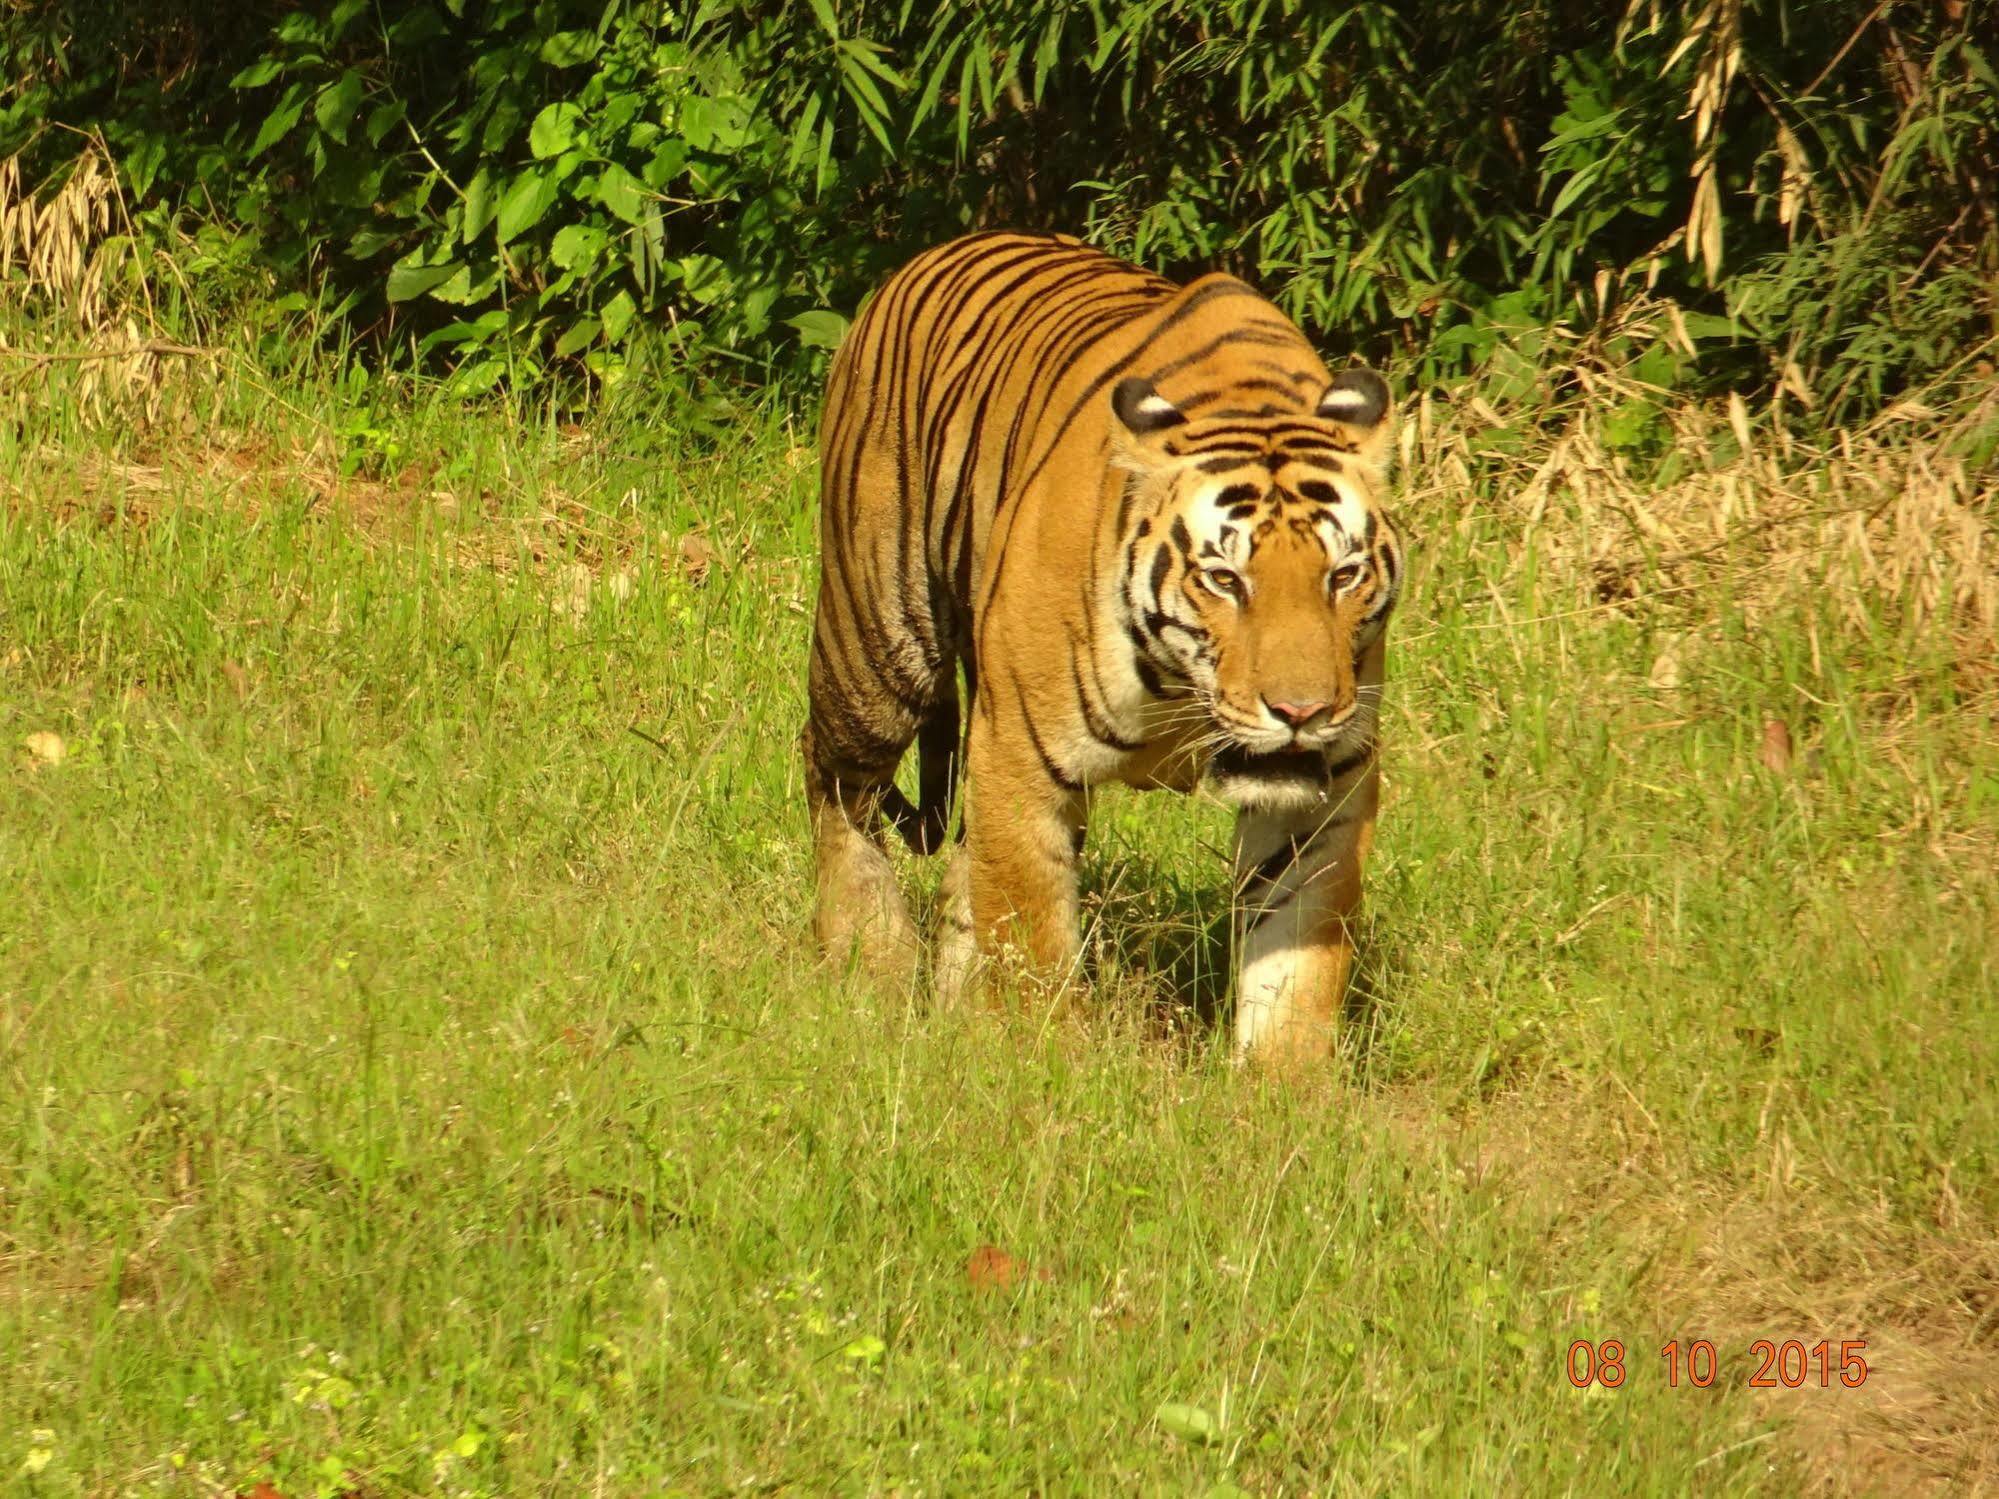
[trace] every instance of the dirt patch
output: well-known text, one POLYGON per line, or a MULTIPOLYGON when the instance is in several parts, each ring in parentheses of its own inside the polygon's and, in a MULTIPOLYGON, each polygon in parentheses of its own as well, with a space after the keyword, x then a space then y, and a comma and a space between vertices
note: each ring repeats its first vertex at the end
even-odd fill
POLYGON ((1755 1342, 1830 1343, 1834 1371, 1824 1389, 1815 1363, 1797 1388, 1786 1388, 1775 1365, 1754 1398, 1815 1495, 1999 1494, 1999 1235, 1950 1208, 1933 1228, 1897 1222, 1882 1208, 1836 1210, 1784 1191, 1780 1178, 1730 1190, 1674 1172, 1636 1099, 1603 1082, 1594 1093, 1545 1078, 1532 1089, 1457 1106, 1415 1089, 1389 1089, 1374 1100, 1388 1136, 1417 1153, 1443 1151, 1473 1181, 1493 1180, 1598 1238, 1605 1213, 1614 1216, 1619 1237, 1651 1246, 1643 1286, 1662 1336, 1714 1343, 1727 1383, 1745 1388, 1766 1362, 1755 1342), (1854 1389, 1839 1383, 1836 1360, 1843 1341, 1865 1342, 1866 1378, 1854 1389))
POLYGON ((1999 1247, 1990 1236, 1964 1237, 1961 1228, 1932 1235, 1895 1223, 1879 1210, 1834 1215, 1758 1193, 1727 1200, 1695 1192, 1682 1198, 1688 1221, 1701 1225, 1695 1252, 1685 1260, 1660 1266, 1654 1278, 1662 1307, 1685 1307, 1681 1322, 1728 1346, 1747 1348, 1757 1339, 1864 1340, 1867 1373, 1858 1387, 1819 1389, 1815 1371, 1798 1387, 1759 1390, 1759 1401, 1785 1423, 1788 1439, 1820 1494, 1999 1493, 1999 1343, 1995 1343, 1995 1309, 1999 1309, 1999 1247))
POLYGON ((144 526, 168 508, 221 508, 254 515, 300 499, 366 525, 404 519, 427 503, 456 502, 451 495, 429 489, 426 474, 413 464, 386 481, 350 475, 307 452, 283 451, 264 439, 224 439, 177 445, 148 462, 85 454, 47 460, 24 475, 6 496, 11 507, 55 514, 65 522, 87 516, 102 525, 144 526))

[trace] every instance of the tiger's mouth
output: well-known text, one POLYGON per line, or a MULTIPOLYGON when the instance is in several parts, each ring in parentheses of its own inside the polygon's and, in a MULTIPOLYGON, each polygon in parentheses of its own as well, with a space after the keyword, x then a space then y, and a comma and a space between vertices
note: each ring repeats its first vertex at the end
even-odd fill
POLYGON ((1288 749, 1270 752, 1257 752, 1239 744, 1230 743, 1215 751, 1209 765, 1209 774, 1218 777, 1244 777, 1263 780, 1281 780, 1308 778, 1322 781, 1327 778, 1328 758, 1324 750, 1305 748, 1288 749))
POLYGON ((1330 791, 1332 762, 1324 749, 1291 749, 1261 753, 1231 743, 1217 750, 1207 765, 1206 780, 1214 792, 1226 802, 1239 807, 1273 810, 1302 808, 1324 798, 1330 791))
POLYGON ((1374 756, 1373 744, 1364 742, 1258 753, 1240 744, 1225 744, 1214 752, 1206 767, 1204 780, 1211 791, 1225 802, 1243 809, 1294 812, 1308 809, 1331 796, 1336 783, 1342 783, 1374 756))

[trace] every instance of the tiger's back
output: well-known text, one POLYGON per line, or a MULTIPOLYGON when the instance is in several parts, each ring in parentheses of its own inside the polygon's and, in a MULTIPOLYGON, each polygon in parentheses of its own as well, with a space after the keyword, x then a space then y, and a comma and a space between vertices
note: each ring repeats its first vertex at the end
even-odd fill
MULTIPOLYGON (((898 759, 913 729, 950 717, 949 745, 956 745, 956 669, 961 659, 976 682, 975 592, 1004 494, 1030 466, 1036 441, 1063 375, 1100 363, 1106 339, 1178 293, 1176 285, 1061 236, 990 232, 955 241, 919 256, 887 281, 858 318, 830 370, 821 432, 821 551, 823 574, 866 585, 821 590, 812 667, 813 735, 824 753, 850 776, 871 777, 890 752, 898 759), (894 705, 877 701, 885 685, 894 705)), ((898 801, 891 812, 906 830, 912 823, 898 801)))

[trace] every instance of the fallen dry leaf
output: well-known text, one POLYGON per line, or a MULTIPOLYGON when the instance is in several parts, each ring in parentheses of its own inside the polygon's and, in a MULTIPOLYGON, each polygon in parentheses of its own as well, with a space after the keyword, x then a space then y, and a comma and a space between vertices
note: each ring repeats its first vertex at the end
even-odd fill
POLYGON ((1793 747, 1791 734, 1786 723, 1781 720, 1773 719, 1766 722, 1759 751, 1759 761, 1766 769, 1779 774, 1788 772, 1793 762, 1793 747))
POLYGON ((1003 1291, 1011 1289, 1029 1278, 1043 1282, 1053 1281, 1052 1273, 1045 1268, 1035 1267, 992 1244, 983 1244, 974 1250, 968 1260, 965 1273, 968 1284, 974 1289, 1003 1291))
POLYGON ((233 661, 225 660, 221 665, 222 673, 232 689, 239 702, 246 700, 249 693, 249 680, 247 672, 241 665, 233 661))
POLYGON ((1648 673, 1648 684, 1658 690, 1669 691, 1679 686, 1682 675, 1681 653, 1682 643, 1678 637, 1668 637, 1666 643, 1656 658, 1648 673))
POLYGON ((680 538, 677 549, 681 565, 689 580, 697 584, 705 580, 711 568, 719 558, 719 553, 706 537, 696 532, 690 532, 680 538))
POLYGON ((23 742, 26 749, 37 761, 50 766, 60 765, 67 756, 66 742, 59 734, 49 731, 37 731, 27 735, 23 742))

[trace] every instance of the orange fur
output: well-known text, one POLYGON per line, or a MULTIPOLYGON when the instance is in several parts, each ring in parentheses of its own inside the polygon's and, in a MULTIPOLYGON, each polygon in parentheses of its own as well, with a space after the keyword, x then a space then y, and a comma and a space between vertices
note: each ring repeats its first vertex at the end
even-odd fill
POLYGON ((1189 790, 1204 781, 1238 806, 1239 1045, 1271 1059, 1321 1055, 1331 1043, 1353 953, 1348 930, 1376 801, 1375 738, 1387 622, 1401 572, 1399 545, 1378 499, 1390 431, 1386 386, 1369 371, 1330 374, 1292 323, 1240 281, 1211 275, 1182 288, 1061 237, 985 233, 930 250, 890 279, 857 320, 830 374, 822 435, 822 574, 810 667, 811 712, 802 738, 818 880, 816 931, 830 955, 859 951, 872 973, 913 978, 919 943, 880 843, 885 823, 923 852, 942 843, 962 763, 965 840, 947 877, 936 967, 940 990, 962 990, 982 958, 1012 947, 1040 974, 1072 977, 1078 954, 1076 871, 1090 786, 1112 781, 1189 790), (914 805, 892 783, 910 743, 919 745, 920 792, 914 805), (970 722, 959 737, 961 670, 970 722))

